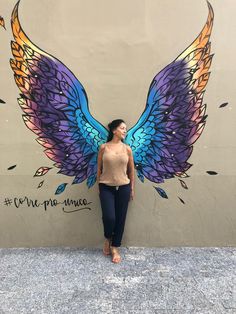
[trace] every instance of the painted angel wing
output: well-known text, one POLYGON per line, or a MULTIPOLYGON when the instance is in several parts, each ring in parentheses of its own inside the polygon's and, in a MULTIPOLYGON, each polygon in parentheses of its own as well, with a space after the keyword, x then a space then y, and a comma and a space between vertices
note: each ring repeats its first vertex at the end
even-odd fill
POLYGON ((152 182, 161 183, 166 179, 176 176, 184 177, 188 175, 184 172, 192 166, 187 161, 193 151, 193 144, 199 137, 204 129, 206 116, 205 114, 206 106, 202 104, 204 89, 208 81, 210 73, 208 72, 212 59, 213 55, 210 55, 210 44, 209 40, 213 23, 213 10, 209 2, 208 4, 209 10, 207 21, 199 35, 187 49, 155 76, 150 86, 147 98, 146 106, 141 116, 138 121, 132 128, 128 130, 125 142, 131 146, 133 152, 135 165, 139 179, 143 182, 144 176, 152 182))
POLYGON ((14 72, 15 81, 22 94, 18 102, 24 112, 23 117, 24 122, 29 129, 38 135, 37 142, 47 149, 43 150, 51 160, 56 161, 54 165, 61 169, 57 172, 70 176, 75 176, 73 184, 82 182, 87 178, 87 186, 90 187, 95 183, 97 171, 97 154, 100 145, 106 141, 108 134, 107 129, 91 116, 88 107, 88 101, 86 93, 83 87, 74 75, 64 64, 54 57, 45 52, 32 43, 23 31, 18 18, 19 1, 13 10, 11 20, 12 30, 15 41, 12 41, 11 47, 14 58, 9 61, 14 72))

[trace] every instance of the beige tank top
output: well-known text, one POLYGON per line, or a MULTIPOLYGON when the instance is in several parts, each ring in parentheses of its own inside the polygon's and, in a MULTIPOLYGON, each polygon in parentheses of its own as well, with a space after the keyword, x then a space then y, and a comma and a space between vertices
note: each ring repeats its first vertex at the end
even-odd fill
POLYGON ((102 159, 102 172, 99 179, 99 183, 104 183, 111 186, 116 186, 128 184, 130 181, 129 177, 127 175, 127 166, 129 158, 127 151, 126 146, 123 142, 122 152, 117 153, 108 148, 105 142, 105 146, 102 159))

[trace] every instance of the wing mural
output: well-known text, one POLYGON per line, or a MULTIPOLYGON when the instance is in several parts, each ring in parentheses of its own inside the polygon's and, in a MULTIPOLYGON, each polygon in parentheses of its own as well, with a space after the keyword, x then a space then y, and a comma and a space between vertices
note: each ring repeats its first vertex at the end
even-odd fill
POLYGON ((210 54, 210 36, 213 24, 213 9, 208 1, 209 12, 207 21, 199 35, 188 48, 181 53, 178 57, 155 76, 151 83, 147 96, 146 107, 138 121, 132 128, 128 130, 125 142, 131 146, 134 156, 135 165, 139 179, 144 183, 144 177, 153 182, 158 183, 162 183, 166 179, 173 178, 174 176, 187 177, 186 171, 193 165, 187 162, 192 152, 194 143, 200 136, 204 128, 207 115, 205 115, 206 105, 202 104, 204 91, 210 75, 209 70, 213 55, 210 54))
POLYGON ((13 35, 15 40, 11 42, 11 47, 14 58, 9 61, 14 72, 15 81, 21 92, 18 102, 24 113, 23 118, 25 125, 38 136, 37 142, 45 148, 44 152, 49 158, 55 162, 54 165, 61 169, 57 172, 70 176, 75 176, 73 183, 79 183, 87 179, 87 186, 90 187, 95 183, 97 170, 97 154, 100 145, 106 141, 108 134, 107 129, 91 116, 88 107, 88 99, 84 88, 71 71, 60 61, 42 50, 32 43, 23 30, 20 24, 18 16, 18 12, 19 0, 12 13, 11 23, 13 35))
MULTIPOLYGON (((11 44, 13 57, 10 61, 16 83, 21 92, 18 102, 24 113, 22 117, 26 126, 39 137, 35 140, 45 148, 44 152, 53 161, 55 166, 59 168, 59 173, 74 177, 73 184, 82 183, 85 179, 89 188, 95 184, 97 172, 97 155, 100 145, 106 141, 108 136, 108 130, 90 114, 88 106, 88 99, 84 88, 72 72, 59 60, 33 44, 24 32, 20 24, 18 14, 19 0, 12 12, 11 24, 14 40, 11 44)), ((206 105, 202 104, 204 91, 210 75, 209 70, 213 56, 210 52, 210 36, 213 24, 213 9, 208 1, 209 12, 207 21, 199 35, 187 49, 155 76, 151 83, 147 97, 146 106, 138 121, 127 133, 125 141, 132 149, 134 157, 135 166, 139 179, 144 183, 144 177, 153 182, 160 183, 175 176, 186 177, 186 172, 192 165, 187 162, 192 152, 194 143, 202 133, 206 122, 206 105)))

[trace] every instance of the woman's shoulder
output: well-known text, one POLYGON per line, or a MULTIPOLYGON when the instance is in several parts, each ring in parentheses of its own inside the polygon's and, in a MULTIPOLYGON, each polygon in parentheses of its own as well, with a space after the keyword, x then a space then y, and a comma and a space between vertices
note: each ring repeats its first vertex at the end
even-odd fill
POLYGON ((99 150, 103 151, 106 145, 106 143, 104 143, 100 145, 99 150))
POLYGON ((125 143, 124 144, 128 152, 132 152, 132 150, 130 146, 131 145, 129 145, 125 143))

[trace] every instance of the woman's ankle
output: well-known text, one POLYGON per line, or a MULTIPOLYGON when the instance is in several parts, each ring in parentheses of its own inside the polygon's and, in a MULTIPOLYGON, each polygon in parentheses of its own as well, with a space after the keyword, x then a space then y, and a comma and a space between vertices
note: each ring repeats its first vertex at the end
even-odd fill
POLYGON ((119 249, 119 247, 111 245, 111 247, 110 245, 111 249, 115 249, 115 250, 119 249))

